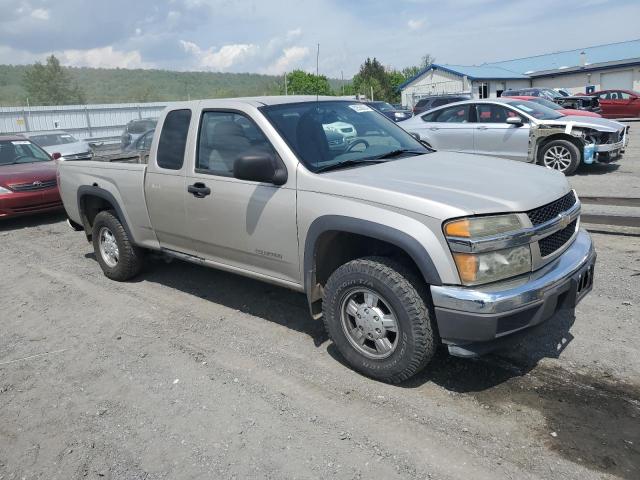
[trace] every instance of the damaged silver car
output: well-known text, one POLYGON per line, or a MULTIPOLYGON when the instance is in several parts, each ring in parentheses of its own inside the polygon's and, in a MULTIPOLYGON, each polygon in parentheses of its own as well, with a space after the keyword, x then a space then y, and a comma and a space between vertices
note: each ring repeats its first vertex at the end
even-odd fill
POLYGON ((527 101, 508 98, 497 98, 459 102, 428 111, 398 124, 412 134, 419 135, 421 141, 433 149, 494 156, 538 164, 570 175, 574 173, 580 164, 609 163, 621 159, 628 142, 628 127, 618 122, 601 118, 565 116, 542 105, 527 101))

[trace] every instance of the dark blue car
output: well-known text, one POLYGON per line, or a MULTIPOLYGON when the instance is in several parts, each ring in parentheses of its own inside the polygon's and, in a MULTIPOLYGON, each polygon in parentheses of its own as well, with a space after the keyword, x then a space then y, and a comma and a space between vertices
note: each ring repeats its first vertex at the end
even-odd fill
POLYGON ((413 113, 408 110, 400 110, 395 108, 390 104, 386 102, 382 101, 374 101, 370 102, 365 102, 365 104, 374 109, 380 112, 392 120, 396 122, 402 121, 412 117, 413 113))

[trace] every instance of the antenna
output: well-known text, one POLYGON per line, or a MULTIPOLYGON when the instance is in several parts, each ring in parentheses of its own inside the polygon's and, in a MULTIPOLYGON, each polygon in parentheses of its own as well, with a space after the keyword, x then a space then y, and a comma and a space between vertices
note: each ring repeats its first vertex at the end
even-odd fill
POLYGON ((319 59, 320 49, 320 45, 318 42, 317 46, 316 67, 316 101, 318 101, 319 93, 319 89, 320 85, 319 80, 319 59))

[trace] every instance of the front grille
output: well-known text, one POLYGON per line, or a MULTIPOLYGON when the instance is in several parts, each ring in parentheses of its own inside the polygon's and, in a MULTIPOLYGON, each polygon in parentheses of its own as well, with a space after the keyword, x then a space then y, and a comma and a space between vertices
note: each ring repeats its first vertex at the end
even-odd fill
POLYGON ((574 192, 572 191, 557 200, 541 207, 531 210, 526 213, 532 223, 533 227, 544 223, 558 216, 559 214, 568 210, 576 204, 576 198, 574 192))
POLYGON ((57 183, 56 179, 49 180, 43 181, 38 181, 26 183, 14 184, 8 186, 14 191, 18 192, 29 191, 41 190, 56 187, 57 183))
POLYGON ((576 228, 577 220, 575 220, 565 228, 554 233, 539 241, 540 255, 544 257, 551 255, 567 243, 571 238, 575 232, 576 228))

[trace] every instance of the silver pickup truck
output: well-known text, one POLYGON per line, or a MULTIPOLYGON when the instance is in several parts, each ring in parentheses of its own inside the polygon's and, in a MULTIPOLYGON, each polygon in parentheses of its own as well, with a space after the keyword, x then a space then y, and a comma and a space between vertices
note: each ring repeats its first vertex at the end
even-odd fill
POLYGON ((367 375, 390 383, 405 380, 426 366, 442 342, 457 356, 473 356, 493 349, 552 316, 560 308, 572 308, 592 288, 595 253, 589 235, 580 228, 580 202, 562 174, 542 167, 467 154, 431 151, 396 124, 364 104, 321 97, 268 97, 195 101, 169 107, 160 118, 147 163, 84 161, 59 164, 59 185, 70 223, 91 241, 105 276, 122 282, 140 273, 145 255, 151 251, 277 284, 306 293, 312 317, 323 319, 332 341, 351 367, 367 375), (353 125, 357 133, 342 141, 326 134, 326 127, 337 122, 353 125))

